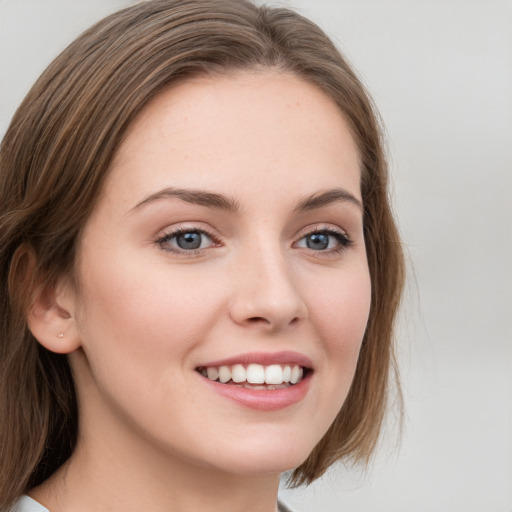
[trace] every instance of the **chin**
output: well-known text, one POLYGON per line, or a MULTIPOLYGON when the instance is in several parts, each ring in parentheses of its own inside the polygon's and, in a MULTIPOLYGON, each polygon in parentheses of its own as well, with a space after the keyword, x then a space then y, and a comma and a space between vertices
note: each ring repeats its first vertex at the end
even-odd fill
POLYGON ((310 442, 302 442, 296 438, 283 436, 275 442, 267 437, 267 439, 255 440, 244 445, 231 446, 229 450, 225 451, 221 461, 218 457, 214 465, 219 469, 239 475, 252 475, 279 474, 294 469, 303 463, 307 458, 311 452, 315 445, 310 442))

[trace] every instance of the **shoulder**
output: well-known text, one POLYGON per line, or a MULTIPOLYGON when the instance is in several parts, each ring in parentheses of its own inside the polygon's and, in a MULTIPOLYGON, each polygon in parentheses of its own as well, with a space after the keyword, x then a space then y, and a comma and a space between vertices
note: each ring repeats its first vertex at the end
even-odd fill
POLYGON ((280 500, 278 503, 278 512, 293 512, 292 510, 283 503, 280 500))
POLYGON ((40 504, 31 498, 27 496, 22 496, 9 510, 4 512, 49 512, 48 509, 44 507, 40 504))

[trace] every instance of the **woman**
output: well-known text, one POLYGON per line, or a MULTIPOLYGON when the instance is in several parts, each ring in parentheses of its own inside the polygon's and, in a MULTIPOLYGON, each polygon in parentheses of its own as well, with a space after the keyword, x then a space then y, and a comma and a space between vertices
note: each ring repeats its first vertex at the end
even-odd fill
POLYGON ((279 474, 294 467, 291 485, 309 484, 339 459, 367 462, 375 446, 382 421, 393 363, 392 328, 403 280, 402 251, 387 199, 385 162, 376 117, 366 92, 348 65, 318 27, 289 10, 255 6, 245 1, 156 0, 142 3, 106 18, 78 38, 50 65, 20 106, 4 139, 0 152, 1 322, 1 415, 0 508, 14 507, 20 510, 171 510, 276 511, 279 474))

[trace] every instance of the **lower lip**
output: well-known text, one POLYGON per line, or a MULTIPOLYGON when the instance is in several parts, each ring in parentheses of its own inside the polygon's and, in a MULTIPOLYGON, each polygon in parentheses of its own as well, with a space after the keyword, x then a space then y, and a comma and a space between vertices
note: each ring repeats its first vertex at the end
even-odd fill
POLYGON ((198 374, 204 381, 208 385, 216 392, 222 396, 232 400, 248 408, 264 411, 276 411, 293 405, 301 401, 307 393, 312 375, 309 373, 299 383, 283 389, 271 390, 255 390, 222 383, 210 380, 207 378, 198 374))

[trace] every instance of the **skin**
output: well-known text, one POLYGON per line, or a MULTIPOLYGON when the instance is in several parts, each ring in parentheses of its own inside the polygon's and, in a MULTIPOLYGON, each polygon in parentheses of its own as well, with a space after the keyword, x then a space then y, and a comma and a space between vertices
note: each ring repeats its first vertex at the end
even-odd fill
POLYGON ((369 310, 371 288, 363 236, 359 153, 345 121, 333 102, 313 86, 296 77, 268 70, 231 76, 199 78, 163 92, 149 104, 133 124, 114 161, 98 203, 80 239, 74 279, 61 282, 50 302, 36 304, 30 323, 35 336, 49 349, 69 353, 79 399, 80 423, 78 448, 65 466, 30 495, 54 511, 131 510, 174 511, 275 511, 279 474, 302 463, 327 430, 343 404, 352 381, 369 310), (307 392, 299 402, 275 411, 254 410, 214 392, 195 369, 204 363, 248 353, 273 353, 290 350, 310 358, 313 368, 307 392), (195 204, 173 196, 143 201, 167 187, 221 194, 238 210, 195 204), (170 236, 174 230, 206 231, 199 251, 181 250, 170 236), (334 189, 344 189, 345 197, 303 211, 296 208, 306 198, 334 189), (334 235, 328 235, 328 249, 308 248, 309 233, 333 230, 352 242, 345 248, 334 235))

